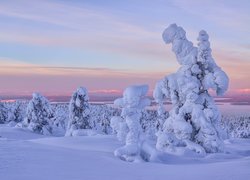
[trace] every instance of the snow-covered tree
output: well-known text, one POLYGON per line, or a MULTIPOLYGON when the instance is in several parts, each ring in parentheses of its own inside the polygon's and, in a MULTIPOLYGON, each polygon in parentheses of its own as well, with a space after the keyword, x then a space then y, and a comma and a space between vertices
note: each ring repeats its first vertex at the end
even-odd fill
POLYGON ((25 111, 24 104, 25 106, 24 102, 18 100, 13 103, 11 103, 9 110, 8 121, 10 126, 14 126, 18 123, 22 122, 25 116, 25 112, 24 109, 25 111))
POLYGON ((68 105, 56 104, 54 108, 55 109, 54 116, 54 125, 64 130, 66 130, 66 126, 68 122, 69 117, 68 114, 69 113, 68 109, 68 105))
POLYGON ((8 118, 8 110, 4 103, 0 101, 0 124, 2 124, 6 122, 8 118))
POLYGON ((238 116, 233 115, 229 115, 227 116, 223 116, 222 118, 221 125, 224 130, 225 131, 227 136, 225 137, 228 138, 232 137, 235 138, 250 138, 250 118, 249 116, 241 115, 236 115, 238 116))
POLYGON ((53 122, 53 135, 56 136, 64 136, 66 131, 67 126, 69 117, 69 111, 68 104, 64 104, 60 103, 61 104, 53 104, 54 115, 53 122))
POLYGON ((115 150, 114 154, 118 157, 127 161, 134 161, 138 156, 140 152, 140 137, 141 129, 140 120, 142 112, 142 111, 146 106, 150 105, 150 101, 149 99, 145 97, 148 91, 148 86, 146 85, 143 85, 139 86, 131 86, 125 89, 123 93, 123 98, 116 99, 114 103, 116 105, 123 108, 121 116, 125 120, 126 124, 123 122, 118 123, 121 125, 119 128, 123 128, 125 129, 124 125, 128 125, 127 126, 128 132, 126 136, 126 141, 124 146, 115 150))
POLYGON ((26 110, 26 116, 24 122, 24 126, 25 126, 29 127, 27 128, 37 133, 48 135, 52 133, 52 127, 53 121, 52 123, 53 116, 53 112, 50 103, 45 97, 38 93, 33 93, 33 97, 29 102, 28 106, 26 110))
POLYGON ((175 151, 177 147, 185 147, 196 152, 201 154, 223 151, 223 145, 220 134, 220 129, 218 124, 220 121, 221 115, 208 91, 212 89, 216 91, 217 95, 223 95, 226 91, 228 87, 228 78, 224 71, 216 65, 211 55, 211 51, 207 33, 204 31, 200 31, 198 39, 199 43, 198 48, 194 47, 192 43, 186 39, 186 33, 182 27, 172 24, 163 32, 163 38, 166 44, 172 43, 172 50, 176 55, 177 60, 181 66, 177 72, 169 75, 159 82, 158 82, 154 91, 154 97, 161 107, 161 104, 165 98, 169 98, 173 105, 173 107, 169 114, 169 116, 164 123, 162 131, 158 134, 157 149, 164 151, 175 151))
POLYGON ((107 134, 111 134, 112 130, 111 126, 110 125, 110 120, 112 116, 112 113, 114 116, 114 112, 113 109, 107 106, 102 106, 102 112, 101 110, 102 115, 99 117, 102 118, 98 121, 100 128, 101 132, 107 134))
POLYGON ((110 105, 91 105, 90 108, 90 113, 91 115, 90 120, 92 125, 92 129, 99 133, 104 134, 110 134, 112 133, 111 122, 110 123, 111 118, 117 114, 119 114, 118 110, 109 106, 110 105))
POLYGON ((90 110, 89 99, 87 89, 83 87, 79 87, 72 95, 69 107, 69 118, 68 127, 66 132, 66 136, 72 136, 77 135, 78 131, 84 129, 91 129, 93 125, 90 119, 90 110))
POLYGON ((153 110, 148 110, 144 109, 143 111, 142 109, 142 114, 140 120, 141 127, 146 139, 155 141, 156 139, 156 135, 158 128, 159 124, 158 117, 156 120, 156 118, 158 115, 157 111, 153 110))

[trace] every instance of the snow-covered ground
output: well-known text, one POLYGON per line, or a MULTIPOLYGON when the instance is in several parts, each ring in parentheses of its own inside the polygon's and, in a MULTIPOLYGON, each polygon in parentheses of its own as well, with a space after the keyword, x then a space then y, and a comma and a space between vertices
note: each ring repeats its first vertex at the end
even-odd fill
POLYGON ((113 153, 115 149, 121 146, 115 137, 108 135, 100 135, 85 137, 52 137, 35 134, 26 130, 8 127, 5 125, 0 125, 0 180, 45 180, 99 180, 113 180, 131 179, 139 180, 194 179, 222 180, 226 179, 245 180, 250 179, 250 139, 231 139, 225 141, 226 147, 226 153, 222 154, 214 154, 208 155, 204 158, 193 157, 189 156, 175 156, 164 154, 158 154, 160 162, 145 162, 131 163, 123 161, 115 157, 113 153))

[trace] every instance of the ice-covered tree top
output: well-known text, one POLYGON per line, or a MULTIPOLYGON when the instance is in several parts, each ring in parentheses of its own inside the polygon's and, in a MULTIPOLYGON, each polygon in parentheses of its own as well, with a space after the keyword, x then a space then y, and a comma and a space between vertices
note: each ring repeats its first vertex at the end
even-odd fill
POLYGON ((79 87, 76 91, 76 94, 77 92, 78 96, 81 96, 85 98, 85 100, 89 100, 88 93, 87 89, 84 87, 79 87))
POLYGON ((144 108, 144 107, 149 105, 150 103, 150 101, 146 98, 145 97, 147 93, 149 88, 148 85, 134 85, 126 88, 123 93, 123 98, 118 98, 120 99, 115 100, 114 104, 118 106, 123 107, 139 108, 144 108))
POLYGON ((206 31, 202 30, 201 30, 197 39, 199 41, 198 46, 197 62, 200 64, 201 70, 203 73, 202 81, 203 83, 204 89, 208 89, 211 88, 215 90, 217 94, 218 95, 222 95, 227 91, 229 84, 229 79, 225 72, 221 70, 221 68, 217 66, 217 65, 214 60, 211 53, 212 51, 210 47, 209 36, 206 31))
POLYGON ((203 92, 211 88, 215 90, 218 95, 223 95, 227 91, 229 79, 225 72, 221 70, 221 68, 217 66, 213 58, 212 59, 211 51, 208 34, 203 30, 200 31, 197 40, 199 41, 198 48, 193 46, 193 43, 187 40, 185 30, 181 27, 175 24, 171 24, 170 26, 165 29, 162 35, 164 42, 168 44, 172 42, 172 49, 176 56, 178 61, 182 66, 177 73, 180 78, 180 74, 187 76, 185 77, 196 78, 197 76, 197 80, 201 82, 200 88, 203 92))
POLYGON ((86 88, 84 87, 79 87, 73 94, 72 96, 71 103, 75 104, 77 107, 82 108, 86 105, 87 102, 88 104, 89 99, 88 92, 86 88))
POLYGON ((175 53, 178 61, 181 65, 189 65, 195 62, 195 56, 197 53, 197 49, 193 47, 193 43, 187 40, 186 38, 186 34, 185 30, 181 27, 176 25, 177 24, 172 24, 167 28, 166 28, 162 35, 163 39, 166 44, 172 43, 173 44, 172 49, 175 53))
POLYGON ((45 104, 49 103, 47 99, 39 93, 37 92, 36 92, 32 94, 32 100, 33 104, 37 105, 40 104, 45 104))

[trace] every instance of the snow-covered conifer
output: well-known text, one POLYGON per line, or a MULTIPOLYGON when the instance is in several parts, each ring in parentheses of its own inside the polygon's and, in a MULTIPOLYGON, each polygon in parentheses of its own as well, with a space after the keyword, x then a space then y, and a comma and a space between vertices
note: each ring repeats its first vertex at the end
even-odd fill
POLYGON ((167 76, 156 85, 154 96, 156 100, 161 106, 161 102, 166 98, 170 99, 173 105, 173 107, 169 114, 169 116, 164 123, 162 132, 158 134, 157 149, 164 151, 174 151, 176 147, 180 146, 185 147, 201 154, 221 151, 223 150, 223 144, 220 135, 220 129, 218 125, 221 117, 219 112, 212 98, 207 91, 211 88, 214 89, 218 95, 223 95, 226 91, 228 87, 228 78, 224 71, 216 65, 211 55, 211 51, 207 33, 204 31, 200 31, 198 39, 199 41, 198 48, 194 47, 192 43, 186 39, 186 33, 182 27, 172 24, 163 33, 163 38, 166 44, 172 43, 172 49, 175 54, 178 61, 181 66, 177 72, 167 76))
POLYGON ((57 129, 57 131, 63 132, 64 135, 66 131, 66 126, 68 122, 69 116, 68 105, 58 104, 56 104, 54 108, 54 120, 53 122, 54 126, 53 128, 54 130, 57 129))
POLYGON ((142 109, 142 114, 140 119, 140 123, 142 128, 142 130, 145 136, 144 136, 146 140, 151 141, 149 140, 155 141, 156 139, 156 134, 160 125, 159 126, 160 120, 159 122, 158 112, 154 110, 148 110, 144 109, 143 111, 142 109), (157 116, 157 120, 156 118, 157 116))
POLYGON ((83 87, 79 87, 72 95, 70 102, 69 109, 69 120, 67 129, 66 136, 72 136, 76 135, 78 130, 87 129, 91 129, 92 127, 92 125, 90 119, 90 109, 88 93, 87 89, 83 87))
POLYGON ((53 121, 52 123, 53 116, 53 112, 50 103, 45 97, 38 93, 33 93, 33 97, 29 102, 28 106, 26 110, 26 116, 24 122, 24 126, 26 126, 31 130, 35 132, 47 135, 52 133, 52 127, 53 121))
POLYGON ((18 123, 22 122, 24 118, 25 114, 24 102, 22 102, 18 100, 13 103, 11 103, 8 115, 8 121, 10 126, 14 126, 18 123))
POLYGON ((99 123, 101 128, 101 132, 102 132, 106 134, 110 134, 112 131, 112 129, 110 125, 110 117, 112 116, 111 113, 112 115, 112 110, 111 108, 107 106, 103 106, 103 112, 101 116, 100 122, 99 123))
MULTIPOLYGON (((118 106, 123 108, 121 116, 125 121, 127 126, 128 132, 126 136, 126 141, 124 146, 115 150, 114 154, 122 159, 126 160, 127 161, 134 161, 138 156, 140 152, 140 137, 141 129, 140 120, 142 111, 146 106, 150 105, 150 101, 149 99, 145 97, 148 91, 148 86, 146 85, 143 85, 139 86, 131 86, 125 89, 124 93, 123 94, 123 98, 117 99, 115 100, 114 104, 118 106)), ((120 128, 124 128, 124 123, 120 121, 120 128)))
POLYGON ((0 101, 0 124, 2 124, 6 122, 8 118, 8 110, 4 103, 0 101))
POLYGON ((229 137, 238 138, 250 138, 250 116, 240 115, 234 116, 236 115, 229 115, 227 116, 223 116, 221 123, 222 127, 227 134, 226 133, 226 138, 231 138, 229 137))

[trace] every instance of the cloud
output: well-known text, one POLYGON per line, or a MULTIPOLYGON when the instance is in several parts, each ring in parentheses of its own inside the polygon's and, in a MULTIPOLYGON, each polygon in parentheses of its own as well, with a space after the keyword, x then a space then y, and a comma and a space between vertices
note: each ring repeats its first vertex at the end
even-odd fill
POLYGON ((89 93, 94 94, 120 94, 123 92, 121 90, 115 89, 101 89, 99 90, 93 90, 89 91, 89 93))
MULTIPOLYGON (((146 72, 144 69, 140 71, 140 67, 136 67, 132 70, 127 69, 75 67, 49 66, 36 65, 10 59, 0 58, 0 75, 2 76, 0 83, 8 83, 3 77, 10 78, 20 86, 22 86, 22 82, 32 89, 37 89, 32 87, 29 83, 34 83, 37 88, 53 90, 53 85, 59 84, 55 87, 59 89, 66 83, 72 89, 79 84, 85 83, 94 90, 99 88, 110 89, 121 89, 130 84, 135 83, 150 83, 152 89, 156 81, 165 75, 177 71, 178 65, 174 54, 171 50, 171 45, 166 46, 161 39, 162 27, 152 28, 149 27, 163 22, 163 18, 151 24, 147 24, 147 20, 143 19, 144 25, 128 20, 129 12, 123 12, 123 16, 104 9, 96 6, 90 6, 83 3, 79 6, 63 1, 35 0, 12 0, 12 1, 0 1, 0 12, 1 20, 4 19, 0 24, 1 28, 0 38, 0 42, 5 43, 10 43, 27 44, 37 46, 44 46, 48 48, 55 47, 62 47, 93 51, 101 55, 103 52, 108 54, 99 61, 108 61, 108 57, 118 54, 125 59, 133 59, 143 62, 140 66, 150 66, 146 72), (164 66, 166 63, 166 71, 164 72, 164 66), (41 86, 36 82, 41 81, 41 86), (164 63, 153 63, 159 61, 164 63), (158 64, 151 67, 154 64, 158 64)), ((236 32, 249 31, 249 15, 244 11, 240 11, 238 7, 232 7, 225 2, 217 1, 200 1, 196 0, 186 1, 174 0, 174 5, 180 10, 204 19, 203 25, 207 23, 217 24, 223 31, 230 30, 230 38, 240 35, 245 37, 244 33, 233 34, 236 32)), ((216 46, 212 47, 216 62, 229 74, 233 84, 232 88, 241 88, 249 86, 248 79, 250 75, 249 70, 249 49, 248 45, 244 47, 239 46, 232 41, 224 38, 218 39, 218 37, 211 40, 216 46)), ((189 29, 186 34, 196 37, 197 32, 189 29)), ((7 85, 10 89, 19 87, 12 85, 7 85)), ((242 40, 247 41, 248 35, 242 40)), ((60 64, 60 60, 57 60, 56 64, 60 64)), ((116 61, 121 61, 118 57, 116 61)))
POLYGON ((78 67, 67 67, 45 66, 41 66, 20 62, 15 60, 13 61, 8 60, 8 61, 4 60, 0 60, 0 74, 3 75, 49 75, 53 76, 53 75, 57 76, 61 75, 66 76, 73 76, 78 75, 78 76, 82 75, 93 76, 98 76, 102 75, 104 76, 108 75, 112 76, 112 75, 120 73, 121 75, 120 71, 107 68, 98 68, 78 67))
POLYGON ((67 76, 72 77, 76 76, 95 77, 107 77, 113 78, 111 77, 129 78, 133 77, 144 78, 149 78, 147 77, 156 78, 161 77, 162 75, 166 73, 167 72, 157 71, 159 72, 153 71, 149 72, 141 71, 133 71, 126 69, 99 68, 80 67, 76 67, 50 66, 45 66, 37 65, 29 63, 25 63, 21 61, 5 58, 1 58, 0 56, 0 75, 13 75, 22 76, 33 75, 56 76, 67 76))
POLYGON ((110 93, 117 94, 123 91, 123 89, 132 84, 149 84, 152 90, 154 88, 155 82, 166 74, 166 72, 137 72, 124 69, 99 68, 77 67, 60 67, 52 66, 48 67, 31 64, 23 63, 17 60, 15 60, 0 58, 0 84, 5 85, 1 86, 0 95, 7 94, 22 94, 27 95, 37 91, 43 93, 55 95, 60 94, 64 94, 69 95, 79 86, 84 86, 88 88, 91 93, 110 93))
POLYGON ((145 27, 130 23, 123 19, 100 8, 85 5, 80 7, 71 4, 67 4, 45 0, 43 1, 38 0, 32 1, 23 0, 19 1, 15 1, 9 2, 0 2, 0 15, 15 18, 15 20, 10 20, 9 24, 13 25, 3 27, 0 36, 0 42, 20 43, 47 46, 82 48, 101 52, 100 51, 119 54, 130 57, 141 57, 156 61, 165 61, 165 57, 175 57, 167 50, 161 38, 161 29, 158 31, 152 31, 145 27), (30 21, 23 25, 19 23, 16 26, 16 22, 21 20, 25 20, 30 21), (59 31, 58 28, 53 28, 53 25, 61 26, 59 31))
POLYGON ((250 44, 248 43, 246 44, 240 44, 242 45, 240 46, 248 51, 250 50, 250 44))
POLYGON ((249 23, 250 19, 249 14, 249 8, 245 8, 249 6, 249 2, 246 1, 241 3, 240 2, 236 2, 224 0, 225 1, 212 0, 208 1, 192 0, 187 1, 179 0, 172 0, 173 4, 180 9, 184 10, 185 11, 190 14, 196 15, 217 24, 219 26, 226 28, 232 28, 238 31, 248 31, 249 33, 250 28, 249 23))

